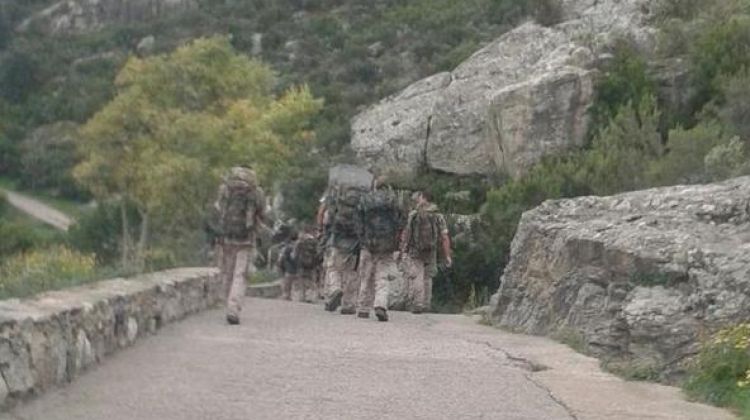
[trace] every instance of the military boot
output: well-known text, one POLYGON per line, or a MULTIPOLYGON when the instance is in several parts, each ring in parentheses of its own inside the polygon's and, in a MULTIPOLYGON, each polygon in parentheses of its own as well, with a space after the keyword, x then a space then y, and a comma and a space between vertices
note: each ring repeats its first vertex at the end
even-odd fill
POLYGON ((381 307, 377 307, 379 308, 375 308, 375 314, 379 322, 387 322, 389 319, 388 314, 386 309, 381 307))
POLYGON ((370 315, 370 313, 368 312, 361 311, 357 313, 358 318, 367 319, 369 319, 370 315))
POLYGON ((228 314, 226 317, 226 319, 229 325, 236 325, 240 324, 240 320, 238 315, 234 314, 228 314))
POLYGON ((341 304, 342 299, 343 295, 343 292, 339 290, 333 294, 326 303, 325 306, 325 310, 331 312, 335 312, 341 304))
POLYGON ((356 310, 353 308, 342 308, 340 312, 343 315, 352 315, 356 314, 356 310))

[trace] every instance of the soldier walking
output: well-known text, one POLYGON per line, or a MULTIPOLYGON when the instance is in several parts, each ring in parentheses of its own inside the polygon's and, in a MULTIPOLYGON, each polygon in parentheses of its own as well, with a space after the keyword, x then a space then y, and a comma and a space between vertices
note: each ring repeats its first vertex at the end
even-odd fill
POLYGON ((432 289, 433 280, 438 270, 438 254, 440 250, 446 267, 452 266, 452 254, 449 233, 445 218, 438 210, 437 206, 432 203, 429 193, 424 191, 416 193, 416 207, 409 214, 405 228, 402 234, 400 248, 401 256, 409 256, 410 285, 412 297, 412 313, 418 314, 431 309, 432 289))
POLYGON ((245 167, 233 167, 228 172, 219 188, 218 198, 214 205, 219 215, 221 235, 221 274, 223 278, 227 299, 227 309, 226 316, 227 322, 231 325, 239 324, 242 301, 245 295, 248 266, 255 251, 256 238, 258 229, 264 218, 265 200, 263 191, 257 184, 257 179, 254 171, 245 167))
POLYGON ((332 222, 331 229, 331 248, 328 253, 326 286, 327 294, 325 307, 327 311, 334 312, 341 306, 341 314, 352 315, 356 313, 356 301, 359 290, 359 277, 357 272, 359 255, 359 232, 360 228, 359 205, 361 196, 366 192, 355 186, 340 186, 335 195, 332 208, 328 209, 332 222))
POLYGON ((363 318, 369 318, 370 312, 373 308, 377 319, 382 322, 388 321, 388 306, 389 286, 394 277, 400 274, 395 256, 399 248, 399 237, 403 223, 403 214, 397 202, 395 194, 391 189, 380 188, 364 196, 360 207, 362 220, 361 247, 359 262, 359 275, 361 283, 358 302, 358 317, 363 318))

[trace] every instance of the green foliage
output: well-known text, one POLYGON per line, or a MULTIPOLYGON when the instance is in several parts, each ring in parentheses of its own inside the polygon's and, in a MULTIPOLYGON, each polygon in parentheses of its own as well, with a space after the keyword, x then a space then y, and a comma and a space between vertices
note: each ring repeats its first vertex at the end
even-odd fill
POLYGON ((693 109, 698 110, 713 98, 720 95, 722 78, 733 76, 750 67, 750 14, 730 15, 724 22, 719 22, 706 28, 704 33, 699 34, 692 47, 690 56, 691 60, 693 83, 697 92, 693 100, 693 109))
POLYGON ((562 327, 552 334, 552 338, 557 341, 568 346, 575 351, 582 354, 586 354, 587 350, 587 346, 585 337, 580 330, 569 327, 562 327))
POLYGON ((654 97, 656 92, 654 82, 649 78, 647 64, 643 57, 626 41, 619 41, 615 47, 613 60, 604 68, 604 76, 596 85, 596 96, 591 108, 592 122, 591 130, 592 136, 608 125, 610 120, 615 117, 621 108, 629 104, 639 104, 649 97, 654 97))
POLYGON ((727 141, 721 126, 714 122, 706 122, 698 125, 689 130, 679 127, 669 132, 667 147, 667 152, 663 158, 652 162, 649 171, 650 185, 667 185, 700 183, 709 181, 713 178, 707 172, 705 161, 707 156, 711 150, 727 141))
POLYGON ((750 418, 750 324, 745 323, 721 330, 710 339, 703 343, 700 353, 693 361, 689 369, 689 375, 683 386, 688 395, 696 399, 721 406, 729 406, 740 410, 744 418, 750 418))
MULTIPOLYGON (((68 241, 71 247, 82 253, 95 255, 99 265, 104 266, 114 265, 120 252, 120 237, 122 229, 120 208, 112 203, 104 201, 99 203, 96 208, 91 211, 81 214, 77 219, 77 223, 71 227, 68 233, 68 241)), ((131 213, 130 218, 135 219, 136 215, 131 213)))
POLYGON ((8 259, 0 265, 0 300, 12 297, 25 297, 42 291, 59 289, 84 283, 95 278, 95 264, 93 256, 78 253, 61 246, 23 253, 8 259))
POLYGON ((630 359, 624 360, 606 360, 601 363, 603 369, 612 373, 626 380, 633 381, 658 381, 660 377, 660 372, 659 367, 646 360, 630 359))
POLYGON ((750 159, 747 146, 745 142, 740 141, 738 137, 733 137, 729 142, 721 144, 715 147, 704 158, 706 174, 711 181, 717 181, 727 179, 733 177, 750 174, 750 159))
POLYGON ((22 188, 37 190, 41 189, 50 190, 62 196, 77 198, 81 195, 72 177, 72 169, 77 162, 75 139, 77 127, 70 123, 58 123, 35 131, 20 143, 22 174, 20 178, 22 188))
POLYGON ((198 39, 170 54, 143 59, 131 58, 117 77, 118 95, 82 127, 78 148, 83 159, 74 172, 77 179, 100 199, 121 198, 135 206, 141 216, 141 231, 135 255, 143 258, 152 219, 163 229, 178 228, 190 224, 197 229, 219 181, 219 177, 228 167, 240 164, 253 166, 263 184, 271 180, 282 180, 291 175, 293 164, 315 138, 309 127, 310 119, 322 105, 306 87, 291 88, 277 99, 272 93, 275 79, 272 71, 266 66, 234 51, 226 38, 198 39))
POLYGON ((719 107, 718 115, 722 122, 747 145, 750 145, 750 68, 745 68, 745 70, 732 76, 726 76, 719 80, 721 88, 721 104, 719 107))
POLYGON ((584 162, 584 166, 586 182, 596 194, 606 195, 649 187, 646 170, 652 162, 660 157, 663 152, 662 140, 658 130, 660 115, 653 97, 647 96, 642 99, 640 103, 621 107, 615 116, 606 127, 595 136, 591 150, 587 152, 584 162))

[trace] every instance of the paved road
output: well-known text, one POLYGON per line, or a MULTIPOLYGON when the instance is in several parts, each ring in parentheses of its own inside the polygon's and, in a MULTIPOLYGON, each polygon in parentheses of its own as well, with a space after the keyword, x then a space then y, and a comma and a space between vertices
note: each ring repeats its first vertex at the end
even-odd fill
POLYGON ((69 386, 47 394, 0 418, 16 420, 233 420, 256 419, 610 419, 731 419, 721 410, 684 402, 674 388, 622 381, 599 371, 595 360, 577 354, 563 346, 544 339, 512 335, 478 325, 464 316, 392 314, 392 322, 384 323, 325 313, 319 306, 248 299, 242 325, 233 328, 224 324, 221 311, 210 311, 165 328, 159 335, 151 337, 116 355, 69 386))
POLYGON ((40 201, 15 192, 0 189, 0 192, 4 193, 12 206, 34 218, 35 218, 60 230, 67 231, 74 222, 69 216, 51 207, 40 201))

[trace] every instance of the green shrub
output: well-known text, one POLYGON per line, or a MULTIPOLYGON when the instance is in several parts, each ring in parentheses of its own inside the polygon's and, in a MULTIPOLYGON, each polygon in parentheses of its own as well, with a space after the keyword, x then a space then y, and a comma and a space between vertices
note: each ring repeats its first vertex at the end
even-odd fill
POLYGON ((719 22, 706 28, 704 33, 700 34, 693 44, 691 52, 691 73, 696 91, 696 95, 693 99, 693 109, 697 111, 705 104, 720 94, 722 78, 735 75, 750 67, 750 15, 740 15, 730 17, 727 21, 719 22))
POLYGON ((738 137, 734 137, 728 142, 714 147, 705 157, 705 167, 708 178, 713 181, 717 181, 743 175, 750 174, 750 158, 747 150, 746 143, 740 141, 738 137))
POLYGON ((79 216, 76 224, 71 227, 68 233, 68 240, 71 246, 79 252, 96 255, 97 261, 100 265, 111 265, 115 263, 120 254, 122 224, 119 206, 105 202, 100 202, 96 208, 79 216))
POLYGON ((722 78, 719 82, 721 86, 721 104, 719 108, 718 114, 720 118, 729 129, 748 145, 750 145, 750 68, 746 68, 745 70, 735 75, 722 78))
POLYGON ((750 324, 743 323, 736 326, 727 328, 718 332, 709 340, 703 343, 701 350, 689 368, 689 375, 683 386, 688 395, 698 400, 721 406, 730 406, 740 410, 744 418, 750 418, 750 324))
POLYGON ((648 75, 648 69, 646 61, 631 44, 621 39, 615 46, 613 60, 604 68, 604 77, 598 82, 595 90, 596 95, 590 111, 592 117, 591 132, 592 137, 608 125, 621 109, 629 104, 639 104, 650 97, 655 97, 656 92, 655 84, 648 75))
POLYGON ((20 254, 5 261, 0 267, 0 298, 23 297, 44 291, 64 288, 80 284, 94 279, 95 269, 94 255, 81 254, 61 246, 57 246, 48 249, 32 251, 20 254))
POLYGON ((690 184, 706 182, 711 178, 707 172, 705 162, 706 157, 713 148, 727 141, 721 126, 716 123, 702 123, 689 130, 679 127, 670 131, 667 146, 667 152, 663 158, 653 162, 649 170, 650 185, 663 185, 690 184))

